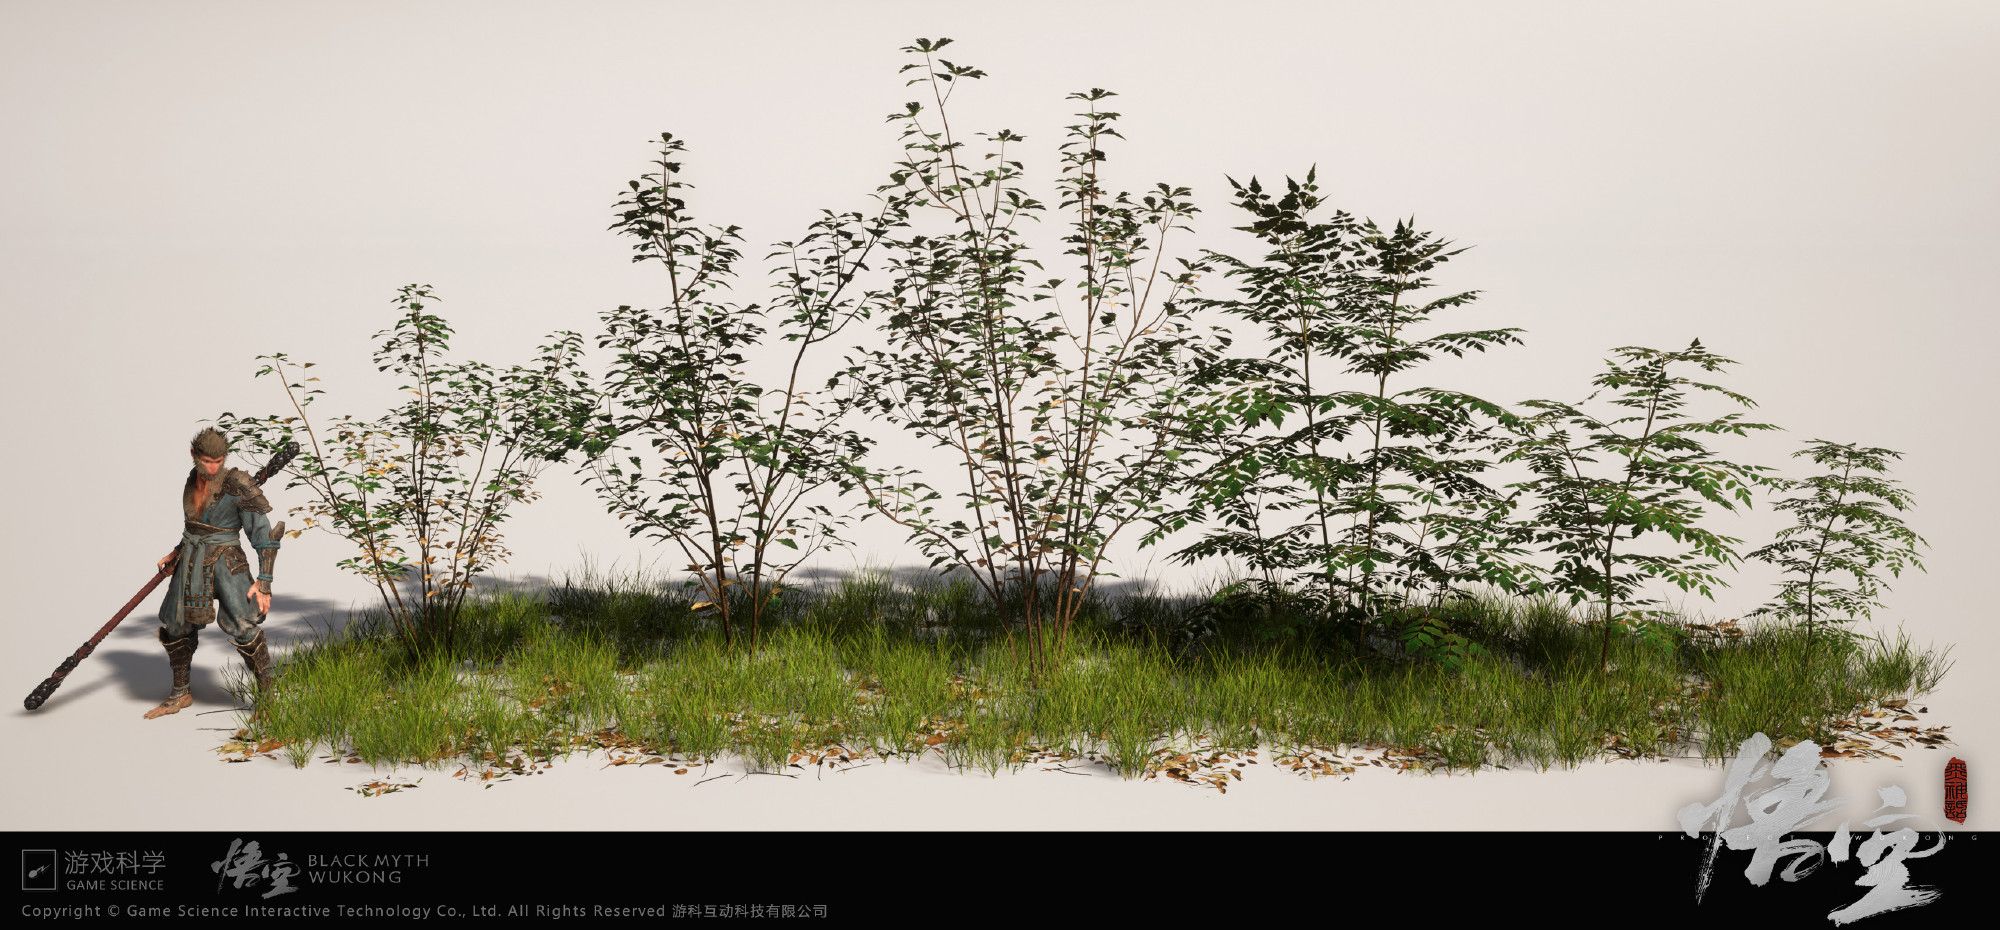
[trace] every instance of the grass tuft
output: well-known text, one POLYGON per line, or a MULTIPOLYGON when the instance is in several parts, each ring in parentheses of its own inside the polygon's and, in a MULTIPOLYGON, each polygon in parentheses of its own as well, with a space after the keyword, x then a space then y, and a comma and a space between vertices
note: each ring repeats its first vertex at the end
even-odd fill
POLYGON ((323 751, 376 764, 506 764, 513 758, 547 759, 611 742, 696 760, 734 753, 767 772, 828 747, 909 760, 934 751, 957 768, 994 773, 1043 754, 1099 759, 1127 777, 1145 776, 1167 750, 1199 744, 1211 751, 1376 747, 1430 769, 1473 770, 1492 764, 1551 768, 1612 756, 1727 755, 1750 733, 1829 744, 1840 721, 1867 707, 1932 691, 1950 667, 1947 653, 1918 647, 1901 634, 1882 640, 1828 636, 1775 625, 1742 630, 1655 622, 1615 638, 1610 675, 1597 672, 1600 626, 1581 622, 1556 602, 1471 599, 1384 618, 1368 636, 1334 635, 1281 604, 1246 607, 1226 594, 1208 598, 1145 594, 1091 604, 1061 657, 1038 680, 1029 673, 1022 632, 1010 634, 963 580, 907 584, 873 573, 786 594, 755 649, 726 645, 719 630, 675 589, 637 579, 575 578, 540 594, 501 593, 468 603, 455 655, 411 657, 379 618, 368 617, 288 653, 259 716, 246 722, 256 742, 278 740, 295 766, 323 751))

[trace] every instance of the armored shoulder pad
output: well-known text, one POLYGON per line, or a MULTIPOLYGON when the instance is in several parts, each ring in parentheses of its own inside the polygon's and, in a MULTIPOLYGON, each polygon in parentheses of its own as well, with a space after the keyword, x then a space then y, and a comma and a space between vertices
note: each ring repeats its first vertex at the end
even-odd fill
POLYGON ((226 493, 239 499, 241 507, 261 513, 269 513, 272 509, 259 487, 248 473, 236 468, 229 468, 224 476, 224 488, 226 493))

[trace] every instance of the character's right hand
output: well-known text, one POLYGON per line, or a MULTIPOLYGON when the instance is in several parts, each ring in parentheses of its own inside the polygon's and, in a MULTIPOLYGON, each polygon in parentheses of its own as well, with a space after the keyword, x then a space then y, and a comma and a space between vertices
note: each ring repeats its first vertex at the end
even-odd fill
POLYGON ((178 550, 174 550, 162 557, 156 564, 156 571, 164 571, 169 564, 174 560, 177 554, 178 550))

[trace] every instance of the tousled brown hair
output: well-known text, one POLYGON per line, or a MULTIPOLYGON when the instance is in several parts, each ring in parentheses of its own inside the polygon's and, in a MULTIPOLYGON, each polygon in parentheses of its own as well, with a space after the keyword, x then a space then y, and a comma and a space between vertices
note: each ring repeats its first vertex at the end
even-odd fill
POLYGON ((199 432, 191 440, 190 451, 198 455, 210 458, 219 458, 225 456, 229 448, 229 442, 227 436, 211 426, 199 432))

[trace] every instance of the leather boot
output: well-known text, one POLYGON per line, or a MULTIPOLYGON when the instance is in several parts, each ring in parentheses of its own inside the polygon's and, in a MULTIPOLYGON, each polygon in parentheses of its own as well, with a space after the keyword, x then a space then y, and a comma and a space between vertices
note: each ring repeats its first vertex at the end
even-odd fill
POLYGON ((170 662, 173 683, 171 692, 163 701, 144 715, 148 719, 174 713, 192 704, 190 681, 192 657, 198 643, 198 628, 191 628, 185 636, 177 640, 170 640, 165 627, 158 629, 158 637, 167 652, 170 662))
POLYGON ((273 682, 273 675, 265 637, 262 630, 258 629, 252 641, 248 644, 235 644, 237 650, 256 679, 257 688, 260 693, 268 690, 273 682))

